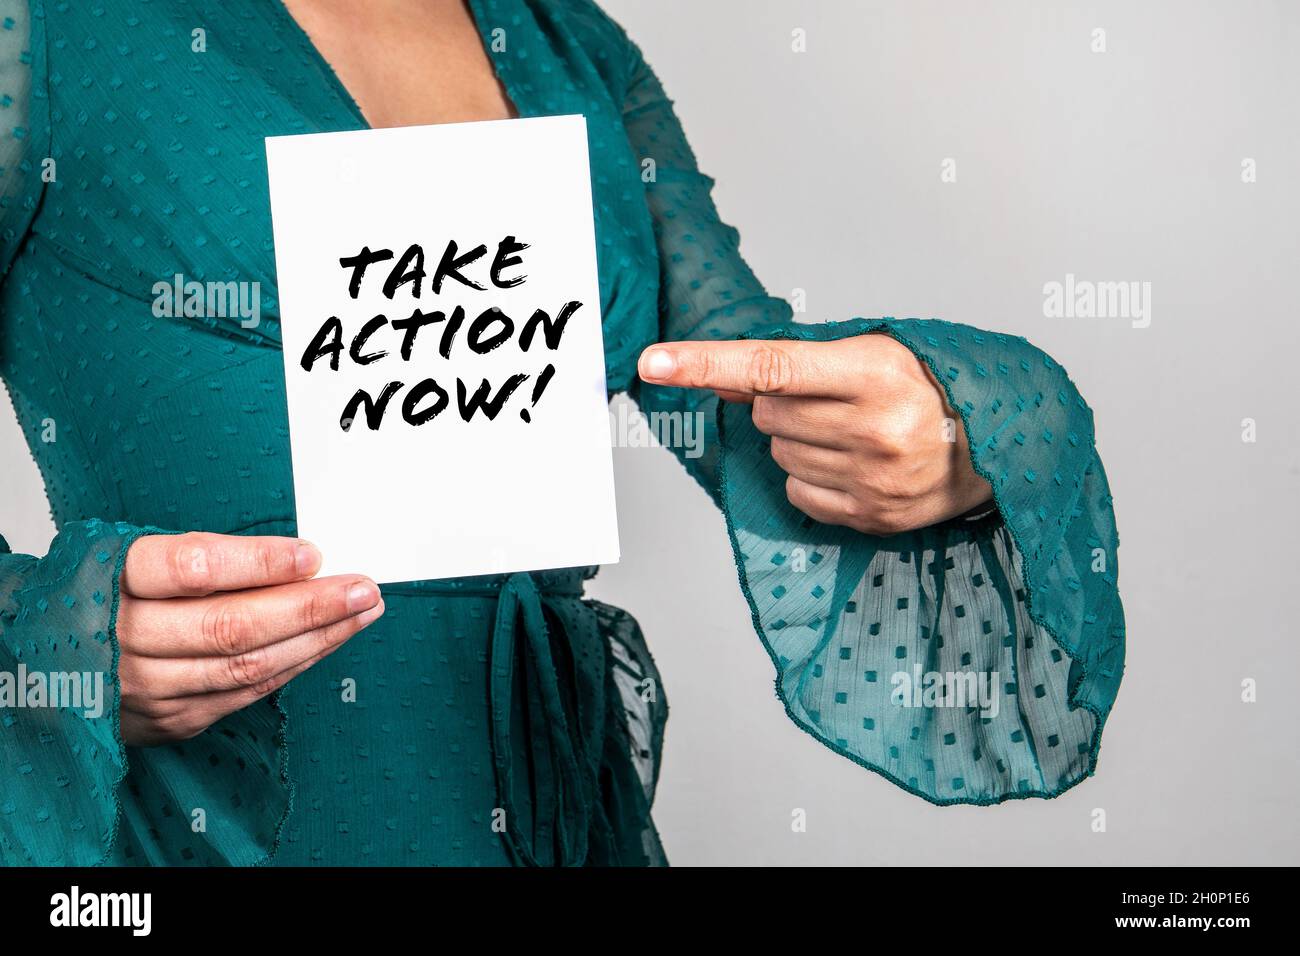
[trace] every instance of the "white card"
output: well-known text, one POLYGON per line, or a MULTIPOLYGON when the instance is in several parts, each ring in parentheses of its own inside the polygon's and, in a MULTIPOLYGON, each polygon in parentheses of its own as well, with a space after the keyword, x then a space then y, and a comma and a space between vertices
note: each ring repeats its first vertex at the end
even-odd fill
POLYGON ((266 139, 298 529, 324 553, 323 574, 358 571, 382 583, 613 563, 619 555, 585 119, 579 115, 276 137, 266 139), (349 261, 365 249, 392 254, 363 268, 349 261), (472 262, 464 258, 481 245, 485 250, 472 262), (370 335, 353 344, 371 319, 370 335))

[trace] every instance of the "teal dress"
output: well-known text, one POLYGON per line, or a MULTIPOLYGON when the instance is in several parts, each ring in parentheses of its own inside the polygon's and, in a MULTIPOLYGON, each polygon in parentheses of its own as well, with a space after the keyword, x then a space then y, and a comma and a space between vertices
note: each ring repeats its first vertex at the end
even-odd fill
MULTIPOLYGON (((177 745, 134 749, 120 739, 115 675, 117 582, 127 548, 140 534, 198 529, 237 534, 295 534, 263 137, 364 127, 358 108, 278 0, 0 0, 0 369, 46 486, 58 532, 45 558, 0 551, 0 672, 104 673, 110 704, 98 718, 70 708, 0 708, 0 860, 8 864, 661 864, 665 858, 650 816, 668 704, 638 625, 627 613, 582 596, 594 568, 385 586, 386 615, 278 694, 177 745), (173 278, 261 283, 263 319, 155 317, 152 288, 173 278)), ((708 424, 704 455, 682 461, 724 511, 753 629, 775 664, 777 696, 793 722, 823 745, 936 805, 1055 796, 1094 773, 1103 726, 1118 691, 1125 647, 1111 504, 1089 410, 1059 364, 1021 339, 936 320, 863 319, 814 325, 792 323, 788 304, 767 294, 739 256, 737 232, 721 222, 667 97, 632 41, 589 0, 475 0, 470 6, 499 76, 521 116, 583 113, 588 127, 609 391, 630 393, 646 412, 702 412, 708 424), (787 504, 782 476, 744 406, 720 405, 712 395, 639 385, 636 356, 655 340, 754 337, 832 339, 874 331, 896 337, 931 367, 964 421, 975 466, 997 493, 992 513, 883 539, 812 521, 787 504), (963 700, 950 680, 932 700, 900 691, 899 674, 986 675, 992 698, 963 700)))

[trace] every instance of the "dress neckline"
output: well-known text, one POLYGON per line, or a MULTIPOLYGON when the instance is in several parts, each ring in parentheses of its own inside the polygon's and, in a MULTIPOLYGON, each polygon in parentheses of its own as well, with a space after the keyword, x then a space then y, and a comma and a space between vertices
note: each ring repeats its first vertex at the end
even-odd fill
MULTIPOLYGON (((346 108, 354 121, 362 128, 367 130, 375 128, 360 107, 352 93, 341 79, 332 65, 286 5, 285 0, 270 0, 280 20, 296 41, 302 51, 318 68, 325 77, 335 96, 346 108)), ((503 89, 507 103, 517 118, 527 115, 521 107, 516 92, 505 80, 495 53, 489 40, 483 33, 481 13, 478 0, 466 0, 466 8, 492 68, 494 77, 503 89)))

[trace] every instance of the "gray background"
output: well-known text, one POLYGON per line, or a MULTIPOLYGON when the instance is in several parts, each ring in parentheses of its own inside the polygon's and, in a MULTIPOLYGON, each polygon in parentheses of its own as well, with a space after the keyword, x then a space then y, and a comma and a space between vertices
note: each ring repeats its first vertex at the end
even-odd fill
MULTIPOLYGON (((773 670, 749 624, 721 518, 666 450, 625 448, 615 451, 624 562, 603 571, 590 593, 631 610, 642 622, 663 673, 672 710, 656 815, 670 859, 678 864, 1300 863, 1295 697, 1299 678, 1292 542, 1299 528, 1300 422, 1290 400, 1297 349, 1296 281, 1300 274, 1299 4, 1278 2, 1041 4, 604 0, 664 79, 726 218, 741 230, 746 257, 774 293, 806 289, 809 321, 878 314, 932 316, 1024 335, 1061 360, 1097 413, 1099 443, 1115 495, 1129 644, 1125 681, 1104 737, 1099 774, 1055 801, 1018 801, 996 808, 935 808, 822 748, 788 722, 773 692, 773 670), (1152 283, 1152 325, 1140 330, 1124 319, 1045 319, 1042 286, 1069 273, 1082 279, 1152 283), (1242 679, 1258 680, 1258 703, 1241 703, 1242 679), (807 53, 790 51, 792 29, 807 30, 807 53), (1257 161, 1258 182, 1241 182, 1242 159, 1257 161), (793 809, 807 810, 807 833, 791 832, 793 809), (1258 441, 1242 442, 1242 419, 1256 419, 1258 441), (956 160, 957 182, 940 182, 941 162, 956 160), (1107 832, 1091 831, 1093 809, 1106 810, 1107 832), (1091 52, 1094 28, 1105 29, 1107 52, 1091 52)), ((0 456, 5 474, 0 526, 16 550, 43 553, 52 533, 38 475, 7 406, 0 415, 0 456)))

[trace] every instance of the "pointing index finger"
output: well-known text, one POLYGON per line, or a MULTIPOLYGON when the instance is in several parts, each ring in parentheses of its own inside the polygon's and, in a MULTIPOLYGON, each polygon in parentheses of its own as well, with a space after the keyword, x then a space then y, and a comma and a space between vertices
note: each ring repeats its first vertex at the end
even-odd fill
POLYGON ((712 342, 681 341, 654 345, 642 352, 638 368, 641 378, 648 383, 693 388, 709 388, 720 392, 751 396, 804 396, 851 398, 858 385, 854 371, 848 367, 832 343, 779 340, 741 340, 712 342))

